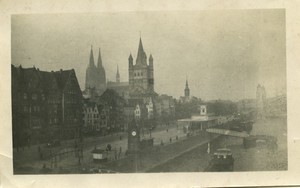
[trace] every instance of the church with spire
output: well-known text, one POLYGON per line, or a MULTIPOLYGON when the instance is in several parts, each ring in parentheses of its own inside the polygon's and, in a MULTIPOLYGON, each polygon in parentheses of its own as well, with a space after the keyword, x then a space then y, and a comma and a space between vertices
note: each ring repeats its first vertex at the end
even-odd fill
POLYGON ((187 98, 191 97, 190 96, 190 90, 188 85, 188 81, 186 78, 186 83, 184 92, 184 96, 187 98))
POLYGON ((95 91, 97 95, 101 95, 106 89, 106 76, 104 67, 103 67, 101 54, 100 47, 99 50, 97 64, 97 66, 95 65, 93 51, 93 47, 91 47, 89 62, 88 66, 86 70, 85 90, 87 92, 95 91))
POLYGON ((182 102, 185 103, 190 101, 192 97, 190 95, 190 91, 188 82, 188 78, 186 78, 186 80, 184 92, 184 96, 182 96, 178 99, 182 102))
POLYGON ((121 81, 121 76, 119 72, 119 67, 117 64, 116 76, 116 80, 114 81, 108 81, 107 84, 107 89, 111 89, 117 92, 119 96, 120 96, 127 100, 129 97, 129 86, 128 82, 121 81))
POLYGON ((142 40, 140 37, 137 55, 136 60, 134 65, 133 60, 132 54, 130 54, 128 59, 129 81, 129 94, 131 98, 138 98, 151 97, 155 94, 154 89, 154 77, 153 58, 151 54, 150 55, 147 63, 147 56, 144 50, 142 42, 142 40))

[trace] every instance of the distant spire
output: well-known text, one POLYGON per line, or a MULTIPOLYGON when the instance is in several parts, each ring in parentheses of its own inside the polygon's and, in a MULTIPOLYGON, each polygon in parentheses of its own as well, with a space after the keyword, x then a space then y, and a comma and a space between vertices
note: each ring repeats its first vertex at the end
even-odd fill
POLYGON ((93 50, 93 46, 91 45, 90 57, 89 66, 90 67, 95 67, 94 61, 93 50))
POLYGON ((120 82, 120 77, 118 65, 117 64, 117 69, 116 78, 116 82, 120 82))
POLYGON ((132 54, 130 53, 128 60, 133 60, 132 54))
POLYGON ((188 88, 188 76, 186 74, 186 88, 188 88))
POLYGON ((146 54, 144 51, 142 41, 142 40, 140 37, 138 51, 136 62, 138 64, 145 64, 147 63, 146 54))
POLYGON ((98 68, 102 67, 102 60, 100 48, 99 49, 98 59, 97 66, 98 68))
POLYGON ((185 93, 185 97, 189 97, 190 95, 190 91, 188 85, 188 78, 186 74, 186 84, 184 92, 185 93))
POLYGON ((149 61, 153 61, 152 53, 151 55, 150 53, 149 61))

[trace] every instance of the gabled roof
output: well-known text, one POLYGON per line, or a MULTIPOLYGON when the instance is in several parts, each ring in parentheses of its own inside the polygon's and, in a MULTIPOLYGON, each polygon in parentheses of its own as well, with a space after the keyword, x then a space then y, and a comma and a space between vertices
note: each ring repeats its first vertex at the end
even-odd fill
POLYGON ((57 82, 59 89, 63 90, 64 89, 67 82, 69 78, 72 73, 73 70, 62 70, 54 72, 57 82))
POLYGON ((53 79, 54 79, 57 85, 58 89, 63 90, 64 90, 66 84, 73 73, 75 74, 75 72, 73 69, 69 70, 62 70, 54 72, 40 71, 41 70, 34 68, 36 67, 30 68, 28 68, 16 67, 12 65, 12 72, 14 79, 18 80, 21 84, 25 84, 30 81, 33 76, 33 75, 37 75, 39 80, 40 85, 39 87, 45 91, 49 91, 47 90, 53 89, 53 87, 51 87, 53 83, 53 79))

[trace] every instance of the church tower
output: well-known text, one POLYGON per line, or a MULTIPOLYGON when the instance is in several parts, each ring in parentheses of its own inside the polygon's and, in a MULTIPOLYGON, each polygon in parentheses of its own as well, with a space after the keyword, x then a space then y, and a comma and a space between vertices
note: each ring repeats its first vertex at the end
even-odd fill
POLYGON ((186 83, 184 91, 184 95, 187 99, 190 95, 190 90, 188 85, 188 81, 186 78, 186 83))
POLYGON ((135 66, 133 63, 133 58, 131 54, 130 55, 128 59, 129 63, 129 93, 131 97, 143 97, 150 96, 154 94, 154 86, 153 63, 153 59, 152 55, 150 55, 149 60, 149 66, 147 63, 147 56, 144 50, 142 42, 142 40, 140 37, 137 56, 135 66))
POLYGON ((100 95, 105 91, 106 87, 106 77, 104 68, 102 64, 102 61, 100 49, 99 50, 98 60, 97 63, 97 68, 95 65, 93 52, 93 48, 91 45, 91 48, 89 62, 86 72, 86 76, 85 89, 87 91, 94 88, 96 91, 98 95, 100 95))
POLYGON ((85 88, 86 90, 90 88, 96 88, 96 80, 97 74, 96 67, 94 61, 93 51, 93 47, 91 45, 91 48, 89 62, 88 66, 86 70, 86 77, 85 88))
POLYGON ((100 48, 99 49, 97 65, 97 82, 96 89, 98 94, 101 95, 106 89, 106 75, 105 70, 102 64, 102 60, 100 48))

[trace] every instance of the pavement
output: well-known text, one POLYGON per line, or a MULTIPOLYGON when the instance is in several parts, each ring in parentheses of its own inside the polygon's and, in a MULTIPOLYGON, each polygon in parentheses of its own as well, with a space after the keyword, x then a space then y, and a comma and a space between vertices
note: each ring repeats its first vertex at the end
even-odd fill
MULTIPOLYGON (((40 169, 45 166, 48 168, 73 168, 78 166, 78 160, 74 151, 75 141, 73 140, 69 140, 61 143, 60 147, 50 149, 46 149, 43 145, 36 145, 29 148, 22 149, 18 152, 14 151, 14 164, 16 169, 25 169, 30 168, 35 174, 39 168, 40 169), (48 154, 53 153, 66 153, 65 155, 61 155, 59 158, 53 159, 40 159, 40 155, 38 151, 39 146, 44 154, 48 152, 48 154)), ((85 138, 83 144, 83 159, 80 160, 80 163, 84 165, 92 165, 93 161, 91 151, 96 148, 100 149, 105 149, 108 143, 112 146, 112 151, 108 154, 109 161, 116 160, 116 153, 118 159, 124 157, 127 149, 127 133, 117 133, 113 135, 108 135, 104 137, 93 137, 85 138)), ((178 137, 178 140, 186 139, 186 135, 183 131, 183 127, 178 127, 174 124, 167 126, 161 126, 156 130, 152 131, 151 136, 154 140, 154 145, 160 145, 162 141, 166 145, 170 144, 176 141, 176 137, 178 137), (170 143, 170 137, 173 140, 170 143)), ((141 135, 141 139, 145 139, 150 138, 150 133, 146 133, 141 135)))

